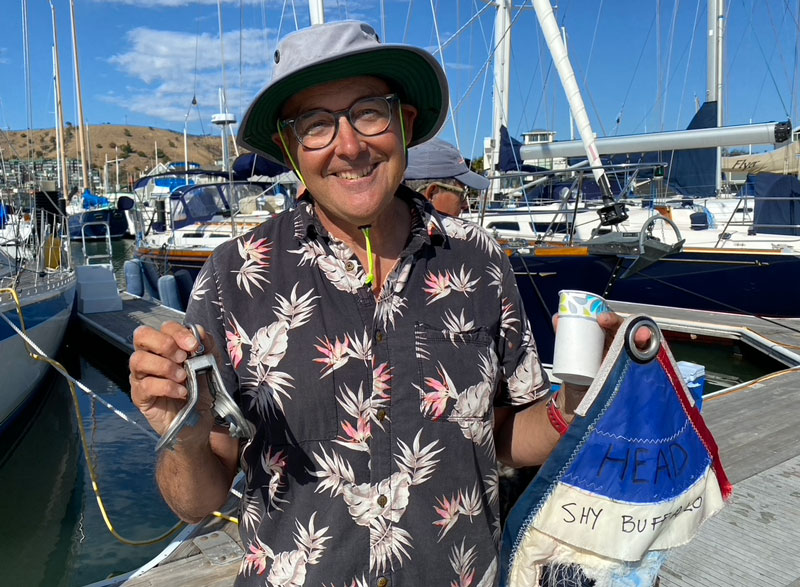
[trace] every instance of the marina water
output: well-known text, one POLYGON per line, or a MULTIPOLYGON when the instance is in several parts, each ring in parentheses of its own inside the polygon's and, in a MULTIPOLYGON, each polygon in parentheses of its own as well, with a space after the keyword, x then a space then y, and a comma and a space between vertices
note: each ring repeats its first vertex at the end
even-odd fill
MULTIPOLYGON (((146 546, 131 546, 118 541, 105 526, 95 495, 80 441, 75 410, 66 380, 54 371, 21 416, 0 438, 0 584, 21 587, 71 587, 82 586, 138 567, 163 549, 167 542, 146 546)), ((154 440, 77 388, 82 419, 103 502, 115 531, 127 540, 147 540, 163 533, 178 521, 159 495, 154 478, 154 440)), ((73 376, 105 400, 147 427, 146 423, 129 399, 127 379, 127 357, 95 338, 82 335, 74 326, 67 336, 65 347, 58 358, 73 376)), ((132 241, 113 241, 113 264, 121 286, 124 261, 132 256, 132 241)), ((81 243, 72 243, 75 264, 82 264, 81 243)), ((97 254, 102 245, 88 243, 87 254, 97 254)))
MULTIPOLYGON (((75 410, 66 380, 54 372, 24 413, 0 438, 0 585, 27 587, 80 587, 139 567, 163 549, 167 541, 147 546, 131 546, 117 540, 106 527, 96 499, 80 440, 75 410)), ((80 412, 105 509, 116 532, 128 540, 143 541, 159 536, 178 522, 158 493, 154 478, 155 440, 78 389, 80 412)), ((72 375, 102 398, 147 428, 146 422, 129 400, 127 357, 99 339, 81 333, 74 324, 59 358, 72 375)), ((729 373, 722 386, 753 379, 778 368, 773 365, 762 365, 741 356, 743 352, 732 346, 691 344, 671 342, 675 357, 705 365, 708 374, 729 373)), ((112 261, 119 285, 124 288, 124 261, 133 257, 133 241, 121 240, 112 242, 112 261)), ((80 242, 71 244, 75 265, 84 263, 80 242)), ((102 254, 103 243, 87 243, 87 255, 102 254)))

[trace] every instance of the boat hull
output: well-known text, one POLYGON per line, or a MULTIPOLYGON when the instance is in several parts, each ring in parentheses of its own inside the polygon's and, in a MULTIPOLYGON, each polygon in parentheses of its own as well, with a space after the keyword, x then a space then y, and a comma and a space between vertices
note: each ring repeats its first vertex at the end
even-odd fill
POLYGON ((557 312, 558 291, 562 289, 577 289, 605 295, 613 310, 613 300, 710 311, 776 317, 800 317, 797 297, 800 292, 800 256, 771 250, 753 251, 739 251, 716 249, 688 249, 661 259, 637 273, 623 278, 624 270, 632 265, 635 258, 589 254, 586 249, 577 247, 558 250, 532 250, 525 254, 514 253, 511 259, 528 316, 534 325, 535 340, 545 362, 552 361, 554 334, 551 324, 553 314, 557 312), (774 290, 776 284, 781 290, 778 296, 774 290))
POLYGON ((135 256, 141 260, 146 266, 150 266, 157 274, 153 275, 156 280, 161 276, 173 273, 179 270, 187 270, 191 276, 192 280, 196 278, 205 261, 211 256, 213 250, 205 248, 192 250, 169 248, 156 248, 140 246, 135 249, 135 256))
MULTIPOLYGON (((75 295, 76 279, 73 273, 54 283, 25 289, 19 292, 27 334, 49 358, 55 356, 61 346, 73 309, 75 295)), ((3 381, 0 397, 0 431, 8 425, 19 411, 34 394, 50 366, 47 362, 35 360, 29 356, 25 343, 3 319, 0 323, 0 365, 3 381)), ((7 294, 0 298, 0 311, 19 327, 20 323, 15 305, 7 294)))
POLYGON ((91 240, 106 239, 106 230, 100 223, 108 224, 110 238, 113 240, 122 238, 128 232, 128 221, 124 211, 109 208, 105 209, 89 210, 69 215, 69 232, 71 240, 79 241, 83 239, 91 240))

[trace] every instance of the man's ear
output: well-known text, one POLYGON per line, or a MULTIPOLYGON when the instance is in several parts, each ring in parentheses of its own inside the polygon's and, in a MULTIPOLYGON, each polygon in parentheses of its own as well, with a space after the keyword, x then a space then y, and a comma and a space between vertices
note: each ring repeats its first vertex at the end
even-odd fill
POLYGON ((434 185, 435 184, 431 184, 424 190, 424 197, 428 200, 432 202, 435 195, 438 191, 438 186, 434 185))
POLYGON ((283 159, 284 164, 288 169, 293 169, 292 160, 290 155, 287 150, 288 146, 287 144, 286 146, 277 132, 272 134, 271 138, 272 142, 278 146, 281 151, 283 159))
POLYGON ((406 147, 413 140, 413 124, 417 115, 417 109, 413 105, 407 104, 401 104, 401 114, 403 117, 404 131, 405 135, 406 147))

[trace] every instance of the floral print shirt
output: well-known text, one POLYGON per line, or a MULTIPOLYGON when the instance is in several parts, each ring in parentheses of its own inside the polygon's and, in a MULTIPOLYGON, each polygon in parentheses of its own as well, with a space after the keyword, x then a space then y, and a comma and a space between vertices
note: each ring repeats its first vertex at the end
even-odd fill
POLYGON ((412 209, 412 230, 405 249, 377 298, 365 282, 366 272, 347 245, 329 236, 318 220, 308 200, 217 248, 196 279, 185 320, 204 325, 224 354, 218 359, 226 384, 258 432, 241 447, 241 463, 247 479, 240 512, 240 529, 245 551, 236 585, 295 586, 494 586, 499 564, 498 478, 492 426, 494 406, 525 407, 549 389, 508 259, 486 231, 467 221, 438 215, 420 196, 401 185, 397 193, 412 209))

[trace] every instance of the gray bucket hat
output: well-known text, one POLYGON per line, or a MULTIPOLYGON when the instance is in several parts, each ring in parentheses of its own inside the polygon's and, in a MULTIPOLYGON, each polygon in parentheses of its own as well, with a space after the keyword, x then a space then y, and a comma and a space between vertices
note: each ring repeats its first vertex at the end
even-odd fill
POLYGON ((408 150, 408 164, 404 178, 410 180, 440 179, 453 178, 472 189, 481 190, 488 188, 490 183, 487 178, 471 171, 467 166, 463 157, 456 147, 441 139, 435 138, 408 150))
POLYGON ((440 65, 431 54, 419 48, 407 45, 381 44, 372 26, 356 21, 336 21, 299 30, 288 35, 280 41, 274 55, 275 64, 271 80, 252 102, 241 123, 237 138, 239 145, 284 165, 282 151, 272 140, 283 105, 290 97, 303 90, 320 84, 358 76, 373 76, 386 80, 400 96, 402 102, 415 106, 418 111, 414 124, 410 146, 418 144, 435 135, 442 125, 446 116, 449 93, 446 77, 440 65))

